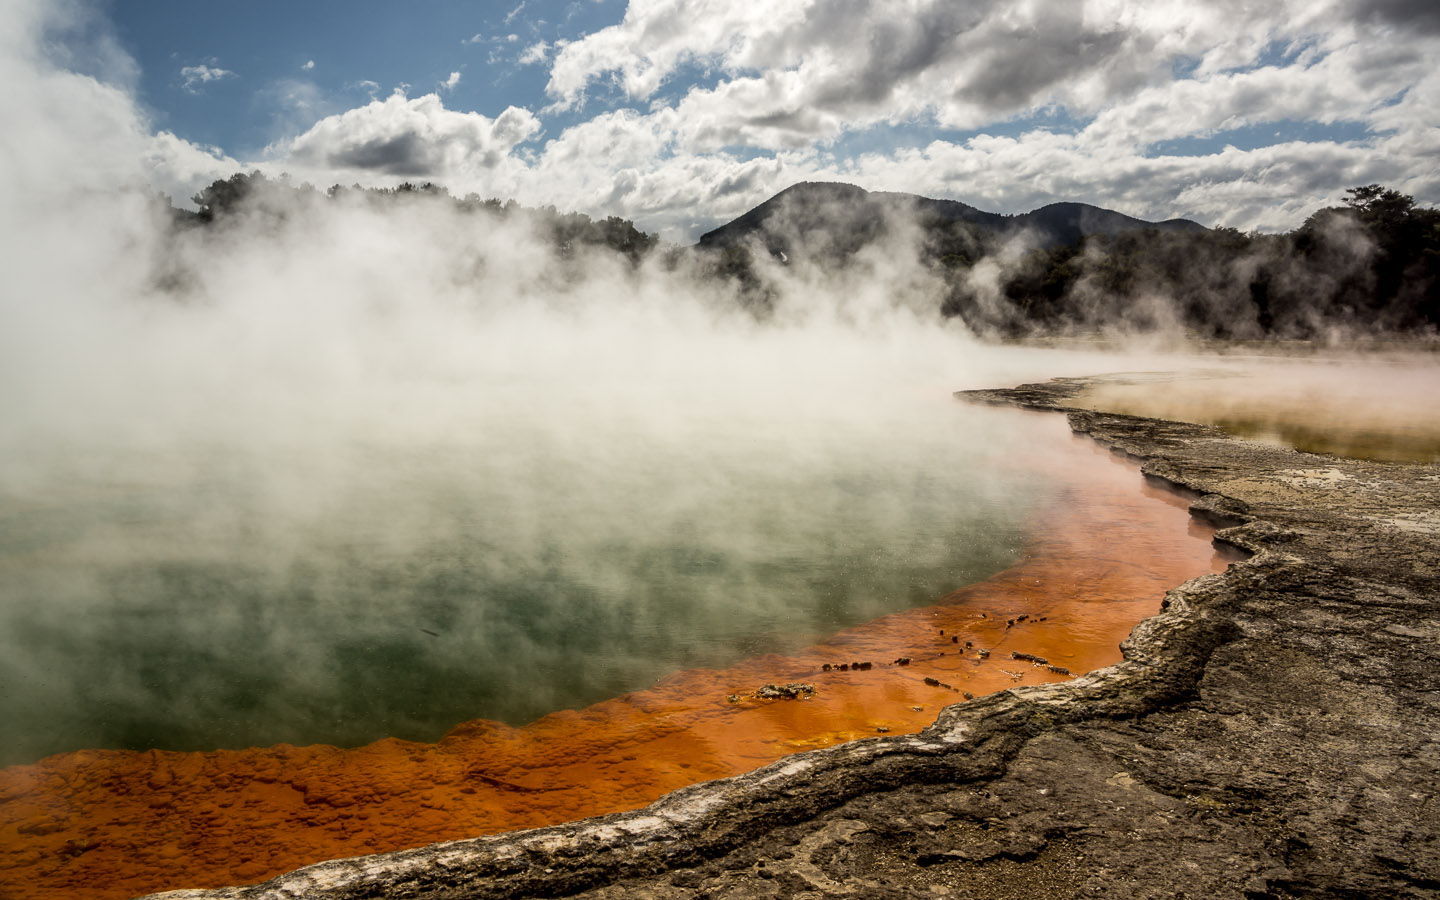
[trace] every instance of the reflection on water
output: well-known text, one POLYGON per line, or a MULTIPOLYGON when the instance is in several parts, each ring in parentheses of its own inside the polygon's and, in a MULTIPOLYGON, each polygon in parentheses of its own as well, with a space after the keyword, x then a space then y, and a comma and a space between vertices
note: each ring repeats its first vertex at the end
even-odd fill
POLYGON ((752 430, 739 442, 717 421, 641 439, 615 431, 586 444, 546 431, 478 437, 426 449, 378 445, 292 460, 279 448, 248 456, 204 447, 157 472, 152 460, 111 459, 103 471, 73 471, 42 499, 1 505, 0 588, 0 765, 82 747, 196 750, 289 743, 354 746, 386 736, 434 741, 457 722, 478 716, 517 724, 638 689, 679 668, 723 664, 740 656, 789 650, 835 630, 928 601, 953 586, 982 578, 1013 561, 1021 543, 1020 521, 1042 486, 996 469, 993 449, 972 438, 981 413, 938 403, 928 423, 895 434, 856 425, 799 437, 752 430))
POLYGON ((1093 386, 1071 401, 1073 405, 1098 410, 1214 425, 1240 437, 1259 440, 1304 451, 1391 462, 1440 462, 1440 366, 1432 359, 1423 359, 1399 363, 1377 360, 1281 365, 1272 362, 1264 368, 1244 367, 1232 374, 1198 378, 1163 377, 1136 384, 1115 383, 1093 386))
MULTIPOLYGON (((352 751, 323 746, 192 753, 85 751, 6 770, 0 780, 0 819, 21 836, 0 850, 0 893, 18 898, 57 896, 120 898, 151 890, 255 881, 312 861, 545 824, 636 807, 687 783, 743 772, 792 752, 878 734, 913 732, 930 723, 941 706, 1015 685, 1061 680, 1068 676, 1010 655, 1021 651, 1077 673, 1116 662, 1119 643, 1137 620, 1154 613, 1166 588, 1223 565, 1208 543, 1211 530, 1189 519, 1183 500, 1146 486, 1136 471, 1087 440, 1070 436, 1061 417, 986 410, 987 421, 1019 429, 1026 447, 985 475, 999 483, 1042 482, 1026 551, 1008 568, 987 580, 835 634, 822 642, 730 663, 722 668, 682 670, 647 688, 580 709, 550 714, 521 729, 486 720, 467 721, 434 745, 387 739, 352 751), (807 700, 727 700, 770 682, 811 682, 816 692, 807 700), (837 663, 871 662, 869 669, 838 671, 837 663)), ((843 517, 846 500, 824 505, 822 517, 843 517)), ((904 502, 924 502, 912 491, 904 502)))

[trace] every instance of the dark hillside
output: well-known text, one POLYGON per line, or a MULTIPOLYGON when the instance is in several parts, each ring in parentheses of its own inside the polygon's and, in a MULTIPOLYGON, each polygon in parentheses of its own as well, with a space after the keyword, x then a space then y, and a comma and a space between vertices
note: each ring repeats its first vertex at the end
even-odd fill
POLYGON ((1030 230, 1043 248, 1073 245, 1092 235, 1110 236, 1136 231, 1203 231, 1205 227, 1189 220, 1173 219, 1155 224, 1114 211, 1082 203, 1056 203, 1014 217, 984 211, 961 202, 896 192, 872 192, 844 183, 804 182, 792 186, 726 224, 701 236, 698 246, 709 249, 735 247, 754 235, 771 254, 791 254, 799 243, 847 254, 880 235, 888 222, 912 221, 925 231, 945 231, 960 223, 980 237, 999 238, 1030 230))

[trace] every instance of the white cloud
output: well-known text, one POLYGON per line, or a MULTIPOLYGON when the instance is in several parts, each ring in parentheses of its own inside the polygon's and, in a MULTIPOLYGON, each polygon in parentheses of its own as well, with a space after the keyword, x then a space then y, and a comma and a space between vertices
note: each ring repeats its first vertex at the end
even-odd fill
POLYGON ((542 40, 527 48, 517 59, 518 65, 531 65, 545 62, 553 48, 549 42, 542 40))
MULTIPOLYGON (((683 136, 689 126, 680 110, 662 107, 647 114, 626 110, 601 114, 558 135, 517 175, 516 189, 519 199, 628 217, 675 240, 689 240, 800 180, 848 181, 873 190, 895 190, 957 199, 996 212, 1017 213, 1062 200, 1089 202, 1149 219, 1189 216, 1205 223, 1266 230, 1292 229, 1313 209, 1338 202, 1347 186, 1373 182, 1385 183, 1421 198, 1440 199, 1440 171, 1432 162, 1440 151, 1440 128, 1431 126, 1360 141, 1293 141, 1247 150, 1228 147, 1197 156, 1148 156, 1147 131, 1127 142, 1087 130, 1072 134, 1037 129, 1015 137, 984 135, 960 142, 937 140, 922 148, 868 153, 849 160, 807 146, 756 157, 688 149, 683 136)), ((1429 90, 1440 90, 1440 75, 1425 83, 1429 90)))
POLYGON ((180 71, 182 89, 189 93, 198 93, 205 84, 227 78, 238 77, 235 72, 207 64, 182 67, 180 71))
POLYGON ((523 0, 507 13, 504 18, 504 23, 508 25, 512 23, 515 18, 523 11, 527 4, 528 0, 523 0))
POLYGON ((1392 99, 1428 77, 1434 68, 1426 56, 1397 54, 1392 48, 1352 41, 1304 61, 1172 81, 1146 89, 1103 110, 1085 129, 1095 138, 1139 144, 1179 137, 1196 136, 1269 122, 1304 121, 1325 124, 1346 121, 1380 124, 1392 99))
MULTIPOLYGON (((785 149, 875 124, 926 120, 947 128, 976 129, 1004 119, 1056 107, 1086 118, 1145 89, 1173 81, 1175 66, 1190 61, 1201 78, 1253 65, 1268 48, 1300 46, 1357 31, 1340 0, 1285 0, 1260 5, 1226 0, 1080 0, 1063 4, 989 0, 855 0, 834 5, 792 0, 760 5, 703 0, 635 0, 622 22, 574 41, 557 52, 546 89, 562 109, 580 104, 590 83, 613 79, 632 100, 648 99, 685 66, 705 67, 722 75, 716 84, 687 91, 682 106, 689 122, 687 137, 701 149, 732 145, 785 149)), ((1394 43, 1371 43, 1377 51, 1394 50, 1394 43)))
POLYGON ((922 149, 862 156, 845 170, 849 178, 874 189, 911 190, 922 184, 938 195, 955 197, 984 208, 1002 212, 1019 212, 1059 200, 1082 200, 1154 220, 1184 215, 1209 224, 1224 224, 1246 229, 1290 229, 1317 207, 1337 201, 1345 186, 1378 181, 1424 195, 1440 196, 1440 174, 1425 166, 1422 159, 1384 139, 1371 142, 1289 142, 1245 151, 1230 146, 1204 156, 1145 156, 1136 148, 1096 144, 1083 135, 1063 135, 1037 131, 1015 138, 979 137, 963 143, 935 142, 922 149))
MULTIPOLYGON (((430 179, 464 191, 629 218, 681 241, 732 217, 798 180, 821 179, 955 198, 998 212, 1022 212, 1055 200, 1082 200, 1152 219, 1179 215, 1246 228, 1290 228, 1320 204, 1335 202, 1348 186, 1375 181, 1401 188, 1425 202, 1440 200, 1440 74, 1428 62, 1440 54, 1440 29, 1400 28, 1401 1, 1375 0, 1363 15, 1336 1, 1277 3, 1079 0, 1065 12, 1017 0, 982 0, 966 5, 927 0, 864 0, 822 5, 790 0, 761 9, 713 0, 633 0, 623 23, 572 42, 530 43, 518 57, 526 65, 551 60, 550 90, 560 103, 579 103, 596 80, 612 81, 650 108, 602 111, 536 145, 542 122, 530 111, 512 107, 494 118, 446 107, 438 95, 459 83, 458 71, 427 96, 379 98, 379 84, 360 82, 371 102, 342 113, 296 82, 275 105, 294 111, 294 125, 258 165, 323 184, 430 179), (1371 132, 1359 140, 1287 141, 1266 147, 1221 147, 1196 155, 1156 155, 1155 143, 1271 123, 1358 123, 1371 132), (984 127, 1001 133, 849 155, 833 138, 858 133, 860 146, 886 148, 888 122, 984 127), (1005 119, 1059 106, 1065 127, 1017 132, 1005 119), (660 87, 691 64, 709 68, 703 83, 670 100, 660 87)), ((139 154, 158 184, 178 185, 232 171, 237 161, 162 133, 139 154)), ((502 47, 515 42, 504 34, 470 39, 502 47)))
POLYGON ((270 148, 269 157, 281 164, 295 163, 307 168, 329 172, 368 173, 373 176, 445 180, 453 184, 469 183, 498 169, 512 169, 520 164, 510 151, 539 132, 540 122, 526 110, 511 106, 493 119, 476 113, 448 110, 436 93, 410 99, 398 91, 387 98, 323 119, 298 137, 270 148))
POLYGON ((241 164, 216 147, 206 147, 194 144, 162 131, 151 138, 142 156, 142 163, 151 184, 171 197, 180 205, 188 205, 191 196, 215 180, 228 177, 241 169, 241 164))
POLYGON ((460 71, 452 71, 444 81, 439 83, 439 87, 443 90, 453 90, 459 83, 462 76, 460 71))
POLYGON ((531 192, 568 196, 574 205, 634 216, 646 225, 684 232, 734 214, 801 178, 830 178, 960 199, 1003 212, 1020 212, 1054 200, 1078 199, 1161 219, 1183 214, 1244 227, 1287 228, 1355 183, 1383 180, 1431 200, 1440 199, 1435 166, 1425 158, 1440 139, 1440 76, 1432 72, 1440 27, 1397 28, 1425 4, 1377 0, 1368 13, 1343 0, 1254 4, 1230 0, 1079 0, 1066 6, 1002 0, 856 0, 838 5, 789 0, 758 6, 709 0, 632 0, 621 23, 555 48, 547 91, 559 109, 576 108, 596 81, 616 84, 634 101, 652 100, 650 113, 603 113, 562 133, 533 160, 531 192), (905 123, 977 130, 1049 110, 1079 124, 1078 134, 1038 129, 1014 138, 991 136, 847 158, 831 157, 826 141, 869 128, 883 146, 886 124, 905 123), (1360 123, 1379 135, 1356 141, 1293 141, 1247 150, 1224 148, 1193 156, 1154 156, 1154 143, 1273 122, 1360 123), (672 101, 653 100, 663 84, 697 68, 713 75, 672 101), (758 148, 768 156, 727 152, 730 147, 758 148))
POLYGON ((315 62, 312 58, 312 60, 307 60, 301 67, 302 70, 307 71, 312 71, 315 67, 315 62))

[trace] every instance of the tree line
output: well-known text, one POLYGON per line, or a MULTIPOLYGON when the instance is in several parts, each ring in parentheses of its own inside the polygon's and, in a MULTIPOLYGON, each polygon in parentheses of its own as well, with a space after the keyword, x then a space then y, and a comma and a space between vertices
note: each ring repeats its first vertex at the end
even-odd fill
POLYGON ((1343 205, 1318 209, 1297 229, 1281 234, 1243 233, 1227 226, 1192 232, 1147 230, 1117 235, 1087 237, 1076 245, 1033 251, 1008 269, 1001 290, 1011 318, 996 317, 974 302, 973 291, 957 273, 969 262, 955 254, 940 261, 953 274, 946 312, 972 319, 982 330, 1066 332, 1125 322, 1139 329, 1165 324, 1157 319, 1166 316, 1197 336, 1222 339, 1286 338, 1313 339, 1339 330, 1351 333, 1434 333, 1440 326, 1440 210, 1418 206, 1411 196, 1374 184, 1349 189, 1343 205))
POLYGON ((282 218, 308 206, 344 197, 355 198, 381 208, 415 199, 443 203, 463 214, 486 215, 498 220, 523 220, 554 245, 561 257, 573 256, 580 248, 605 248, 638 263, 656 247, 659 238, 640 230, 630 221, 613 215, 599 220, 578 212, 561 213, 552 205, 536 208, 524 207, 512 200, 484 199, 474 192, 457 199, 445 188, 432 182, 416 183, 406 182, 390 188, 333 185, 323 193, 308 183, 295 185, 286 177, 270 179, 258 170, 215 181, 192 197, 197 211, 172 209, 176 223, 184 227, 207 227, 242 214, 282 218))
MULTIPOLYGON (((1229 227, 1189 230, 1148 229, 1084 237, 1074 244, 1014 250, 1014 238, 968 222, 923 223, 920 261, 945 285, 940 314, 960 318, 978 333, 1000 336, 1085 333, 1117 326, 1138 331, 1175 326, 1199 337, 1223 339, 1289 338, 1312 339, 1335 333, 1436 333, 1440 328, 1440 210, 1421 206, 1400 191, 1373 184, 1349 189, 1342 205, 1317 210, 1299 227, 1287 233, 1244 233, 1229 227), (990 278, 976 278, 982 261, 989 261, 990 278)), ((775 296, 763 276, 755 254, 775 255, 770 264, 791 265, 799 260, 752 244, 709 249, 665 246, 624 218, 558 212, 554 206, 531 208, 472 193, 458 198, 439 185, 405 183, 393 188, 332 187, 326 191, 253 172, 216 181, 194 196, 197 212, 172 210, 182 227, 209 227, 243 212, 283 217, 303 206, 347 196, 382 207, 420 197, 448 204, 460 213, 524 220, 565 258, 586 247, 617 252, 636 265, 652 256, 666 269, 688 264, 703 277, 729 282, 746 304, 762 316, 775 296)), ((810 240, 824 266, 850 265, 864 244, 885 238, 884 229, 867 222, 854 241, 810 240)), ((855 223, 817 221, 793 226, 821 237, 839 227, 855 231, 855 223)))

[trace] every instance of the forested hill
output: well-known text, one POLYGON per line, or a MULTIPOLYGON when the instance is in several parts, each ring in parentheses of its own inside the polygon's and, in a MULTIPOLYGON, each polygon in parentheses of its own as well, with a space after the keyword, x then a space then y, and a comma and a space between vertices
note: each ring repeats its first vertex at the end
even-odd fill
POLYGON ((283 218, 311 206, 349 197, 357 198, 381 210, 412 201, 442 203, 463 214, 484 215, 497 220, 523 221, 531 230, 549 240, 562 256, 570 256, 582 248, 609 249, 637 264, 659 244, 656 236, 637 229, 632 221, 613 216, 595 220, 583 213, 558 211, 553 205, 538 208, 524 207, 512 200, 484 199, 474 193, 454 198, 444 187, 428 182, 420 184, 403 183, 393 188, 371 188, 334 186, 323 192, 308 184, 294 185, 286 178, 269 178, 257 171, 215 181, 192 198, 198 211, 172 209, 170 213, 179 227, 203 227, 221 223, 231 216, 250 215, 283 218))
POLYGON ((550 242, 559 258, 583 267, 594 253, 614 253, 638 270, 645 265, 727 284, 744 305, 763 317, 783 293, 778 281, 786 271, 836 273, 879 260, 921 268, 938 315, 959 318, 981 335, 1060 334, 1166 329, 1222 339, 1317 338, 1349 335, 1440 334, 1440 212, 1379 184, 1352 188, 1342 205, 1317 210, 1295 230, 1281 234, 1244 233, 1227 227, 1206 228, 1185 218, 1152 223, 1083 203, 1055 203, 1015 217, 991 213, 960 202, 900 193, 870 192, 848 184, 799 183, 701 238, 692 249, 663 244, 625 219, 529 207, 473 195, 457 198, 434 184, 404 184, 392 189, 332 188, 325 192, 252 173, 215 182, 194 197, 199 212, 171 210, 178 229, 223 228, 231 217, 283 218, 341 199, 382 211, 431 204, 524 227, 526 235, 550 242))
POLYGON ((764 310, 774 296, 760 272, 767 266, 813 265, 828 271, 864 260, 863 249, 882 245, 885 258, 910 253, 943 284, 942 313, 962 319, 977 333, 995 335, 1088 333, 1108 329, 1147 331, 1164 328, 1220 339, 1327 338, 1349 335, 1440 334, 1440 210, 1417 205, 1411 197, 1376 184, 1351 188, 1343 205, 1316 210, 1297 230, 1281 234, 1245 233, 1226 227, 1207 228, 1183 218, 1151 223, 1110 210, 1078 203, 1057 203, 1017 216, 1001 216, 955 201, 867 191, 848 184, 806 183, 793 186, 729 223, 702 236, 696 248, 716 274, 738 283, 751 303, 764 310))
POLYGON ((1070 246, 1091 235, 1115 235, 1135 231, 1203 231, 1202 225, 1182 218, 1152 223, 1108 209, 1075 202, 1054 203, 1020 215, 1005 215, 984 211, 961 202, 893 192, 871 192, 847 183, 805 182, 794 185, 737 218, 701 236, 699 246, 707 248, 733 247, 754 237, 772 252, 790 252, 801 237, 813 245, 820 241, 841 252, 858 247, 898 221, 914 222, 924 230, 949 229, 961 224, 985 236, 1000 237, 1026 232, 1038 247, 1070 246))

